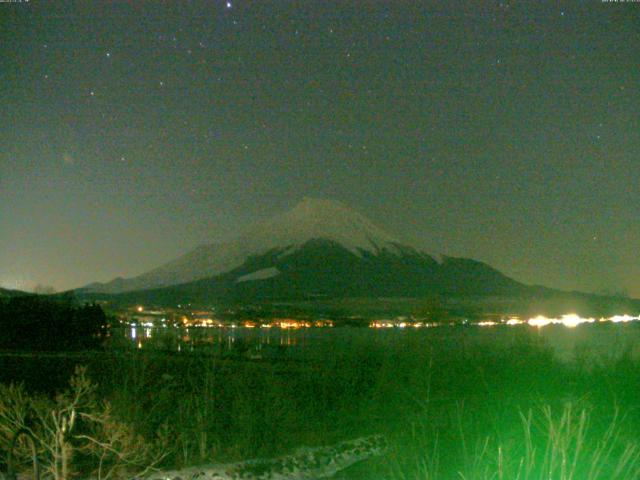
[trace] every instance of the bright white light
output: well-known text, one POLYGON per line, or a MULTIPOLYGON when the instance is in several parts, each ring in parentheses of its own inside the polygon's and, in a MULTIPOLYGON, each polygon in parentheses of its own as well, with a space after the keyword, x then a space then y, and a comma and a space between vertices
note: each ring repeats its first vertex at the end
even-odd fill
POLYGON ((581 317, 576 314, 566 314, 558 318, 550 318, 540 315, 536 317, 529 319, 527 322, 529 325, 537 327, 542 327, 546 326, 550 324, 561 324, 568 328, 574 328, 583 323, 592 323, 596 320, 592 318, 585 318, 581 317))
POLYGON ((560 322, 565 326, 569 328, 574 328, 582 323, 591 323, 595 321, 593 318, 582 318, 575 314, 568 314, 562 316, 560 322))
POLYGON ((635 317, 625 314, 621 315, 615 315, 607 319, 603 319, 603 320, 608 321, 610 321, 614 323, 627 322, 633 321, 640 320, 640 317, 635 317))
POLYGON ((527 323, 531 326, 540 327, 538 328, 543 327, 552 323, 554 323, 554 320, 540 315, 539 316, 529 319, 527 323))

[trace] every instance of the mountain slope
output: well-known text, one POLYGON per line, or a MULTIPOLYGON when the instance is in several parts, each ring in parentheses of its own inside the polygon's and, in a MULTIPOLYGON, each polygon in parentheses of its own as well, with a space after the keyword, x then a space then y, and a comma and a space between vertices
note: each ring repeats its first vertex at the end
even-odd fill
POLYGON ((130 279, 118 278, 106 284, 95 283, 84 287, 88 291, 111 293, 153 288, 189 282, 202 278, 215 276, 239 267, 251 256, 262 255, 274 249, 293 251, 313 239, 321 238, 338 243, 357 256, 367 253, 374 253, 384 248, 393 251, 399 243, 395 238, 382 230, 362 215, 335 201, 306 198, 291 210, 266 221, 258 223, 234 240, 223 243, 215 243, 201 246, 186 254, 151 271, 130 279))
POLYGON ((192 302, 237 301, 243 302, 356 297, 417 297, 434 294, 445 295, 509 295, 521 293, 529 288, 507 277, 484 263, 468 259, 447 257, 437 260, 429 254, 403 244, 360 214, 338 202, 306 198, 291 210, 252 227, 233 241, 202 246, 175 260, 142 275, 129 279, 117 279, 105 285, 96 284, 86 287, 82 294, 115 294, 122 301, 173 304, 192 302))
POLYGON ((287 248, 273 249, 265 254, 250 257, 239 267, 223 274, 175 286, 124 293, 115 296, 123 302, 142 302, 167 305, 186 302, 205 303, 220 301, 255 302, 278 300, 298 300, 355 297, 419 297, 433 294, 450 295, 509 295, 521 293, 529 288, 505 276, 483 263, 467 259, 444 257, 440 263, 428 255, 407 247, 393 244, 376 252, 362 251, 354 252, 334 241, 323 239, 312 239, 293 251, 287 248))
POLYGON ((35 295, 30 293, 18 290, 15 290, 0 288, 0 298, 7 298, 23 296, 28 296, 35 295))

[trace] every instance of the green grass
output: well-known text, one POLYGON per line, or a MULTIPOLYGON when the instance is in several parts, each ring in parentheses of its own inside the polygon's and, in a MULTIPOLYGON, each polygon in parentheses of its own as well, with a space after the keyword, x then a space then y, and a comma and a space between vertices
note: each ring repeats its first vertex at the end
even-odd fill
POLYGON ((343 351, 327 351, 321 361, 255 362, 198 355, 143 352, 90 354, 80 357, 12 360, 3 357, 5 382, 9 373, 27 380, 27 390, 48 392, 61 387, 62 375, 50 376, 50 382, 29 381, 29 374, 48 379, 47 371, 71 373, 73 364, 86 364, 88 374, 98 385, 97 396, 110 401, 113 416, 150 441, 162 435, 167 449, 162 467, 179 467, 191 464, 230 461, 288 453, 301 445, 320 445, 371 433, 386 434, 391 446, 389 456, 351 468, 344 478, 439 479, 623 479, 640 478, 639 447, 636 439, 640 426, 637 398, 640 391, 640 363, 627 357, 597 365, 559 363, 549 350, 526 337, 508 347, 489 349, 467 346, 460 350, 438 341, 427 344, 407 338, 403 344, 392 346, 355 341, 343 351))

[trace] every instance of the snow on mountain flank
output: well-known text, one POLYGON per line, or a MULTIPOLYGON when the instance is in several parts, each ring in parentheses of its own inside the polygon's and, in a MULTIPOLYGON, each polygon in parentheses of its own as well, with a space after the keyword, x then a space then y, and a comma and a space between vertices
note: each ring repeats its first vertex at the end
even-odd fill
POLYGON ((376 253, 383 249, 400 254, 399 241, 374 224, 364 216, 337 201, 306 198, 291 210, 255 225, 235 239, 228 242, 204 245, 162 266, 136 277, 128 279, 121 279, 101 285, 92 286, 92 290, 108 292, 117 292, 158 287, 183 283, 224 273, 243 264, 249 256, 262 255, 274 249, 279 249, 291 253, 311 239, 325 239, 338 243, 356 255, 361 255, 362 251, 376 253))
POLYGON ((246 275, 237 278, 236 281, 237 283, 256 280, 262 280, 274 277, 282 273, 275 267, 270 267, 268 268, 262 269, 246 275))

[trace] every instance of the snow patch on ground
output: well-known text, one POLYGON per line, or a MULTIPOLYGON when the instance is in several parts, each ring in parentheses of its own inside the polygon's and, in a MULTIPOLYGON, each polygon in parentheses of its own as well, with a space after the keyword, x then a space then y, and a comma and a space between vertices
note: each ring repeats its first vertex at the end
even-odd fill
POLYGON ((146 476, 144 480, 190 480, 207 479, 234 480, 247 479, 264 480, 268 479, 279 480, 295 480, 335 478, 336 474, 359 462, 385 454, 388 449, 386 440, 377 434, 352 440, 347 440, 331 446, 316 447, 308 448, 303 446, 290 455, 269 459, 252 459, 230 464, 209 465, 189 467, 180 470, 162 471, 152 473, 146 476))

